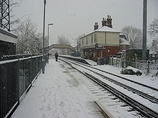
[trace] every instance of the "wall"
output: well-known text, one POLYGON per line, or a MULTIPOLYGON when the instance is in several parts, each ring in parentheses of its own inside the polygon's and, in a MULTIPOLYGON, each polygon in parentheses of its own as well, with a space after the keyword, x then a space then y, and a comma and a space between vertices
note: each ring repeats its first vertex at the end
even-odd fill
POLYGON ((93 33, 92 33, 82 38, 81 39, 81 48, 95 47, 94 46, 97 42, 98 44, 98 46, 101 47, 106 45, 107 46, 119 46, 119 33, 107 32, 97 32, 93 33), (94 40, 94 36, 95 34, 97 35, 96 42, 94 40), (91 37, 93 34, 93 41, 91 41, 91 37))
POLYGON ((87 35, 82 38, 81 39, 81 48, 83 52, 82 55, 82 57, 90 59, 97 61, 97 58, 102 57, 107 58, 108 56, 115 55, 119 52, 119 44, 120 46, 119 39, 119 33, 113 32, 94 32, 92 33, 87 35), (96 42, 94 40, 94 36, 96 33, 96 42), (99 47, 95 47, 95 45, 97 42, 98 46, 99 47), (93 40, 92 42, 92 37, 91 37, 93 34, 93 40))
POLYGON ((119 33, 115 33, 110 32, 106 33, 106 46, 119 46, 119 33))

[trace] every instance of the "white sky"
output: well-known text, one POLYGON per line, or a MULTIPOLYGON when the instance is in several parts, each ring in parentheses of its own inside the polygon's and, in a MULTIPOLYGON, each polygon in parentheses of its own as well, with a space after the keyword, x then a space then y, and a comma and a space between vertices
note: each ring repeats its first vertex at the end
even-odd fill
MULTIPOLYGON (((59 35, 64 35, 72 44, 73 45, 75 41, 73 40, 75 39, 79 36, 83 34, 86 34, 94 30, 94 23, 97 22, 99 23, 99 27, 101 27, 101 22, 103 17, 107 17, 107 15, 111 15, 112 18, 113 28, 117 30, 121 30, 123 27, 131 25, 135 27, 140 28, 142 29, 143 19, 143 0, 47 0, 46 9, 46 36, 47 34, 48 24, 53 22, 54 26, 50 26, 50 43, 56 43, 59 35)), ((43 28, 43 8, 44 0, 13 0, 16 1, 22 1, 19 5, 19 6, 14 9, 14 12, 15 16, 24 20, 29 17, 33 21, 31 22, 36 23, 38 30, 39 33, 42 33, 43 28)), ((152 23, 153 19, 158 18, 158 0, 148 0, 148 24, 152 23)))

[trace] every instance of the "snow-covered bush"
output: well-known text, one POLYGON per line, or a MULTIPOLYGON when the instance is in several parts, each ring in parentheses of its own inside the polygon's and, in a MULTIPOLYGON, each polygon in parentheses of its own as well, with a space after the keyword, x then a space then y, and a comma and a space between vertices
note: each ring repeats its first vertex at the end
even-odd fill
POLYGON ((142 75, 142 71, 138 69, 128 66, 128 67, 122 70, 121 73, 122 74, 134 75, 141 76, 142 75))

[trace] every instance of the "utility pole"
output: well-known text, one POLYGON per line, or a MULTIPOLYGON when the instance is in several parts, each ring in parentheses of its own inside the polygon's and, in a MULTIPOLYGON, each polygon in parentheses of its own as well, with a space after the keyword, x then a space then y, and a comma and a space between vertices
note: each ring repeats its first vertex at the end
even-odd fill
POLYGON ((147 30, 147 0, 144 0, 143 3, 143 37, 142 50, 142 61, 145 62, 146 62, 146 58, 147 60, 146 55, 147 49, 146 44, 147 30))
POLYGON ((6 30, 10 31, 10 7, 9 0, 0 0, 0 13, 1 11, 0 16, 0 27, 4 29, 8 29, 6 30))
POLYGON ((44 75, 45 71, 45 57, 44 56, 45 51, 44 47, 45 49, 44 43, 45 45, 44 41, 45 43, 45 10, 46 4, 46 0, 44 0, 44 8, 43 21, 43 49, 42 53, 43 51, 42 64, 42 72, 44 75))

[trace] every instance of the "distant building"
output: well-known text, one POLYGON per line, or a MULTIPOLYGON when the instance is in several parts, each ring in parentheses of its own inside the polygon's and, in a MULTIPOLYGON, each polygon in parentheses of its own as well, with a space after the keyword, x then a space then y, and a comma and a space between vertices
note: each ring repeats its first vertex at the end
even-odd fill
POLYGON ((17 40, 17 36, 11 33, 0 28, 0 55, 12 55, 16 54, 16 48, 17 40))
POLYGON ((124 34, 123 36, 121 33, 120 38, 120 52, 126 50, 130 48, 130 45, 129 40, 128 42, 124 34))
POLYGON ((102 57, 107 58, 107 57, 112 55, 116 55, 120 50, 127 49, 129 48, 129 42, 125 39, 122 37, 120 37, 120 31, 118 31, 112 28, 112 21, 111 16, 108 15, 107 19, 103 18, 102 25, 102 26, 99 30, 98 28, 99 26, 97 22, 95 23, 94 27, 94 31, 80 38, 81 48, 82 52, 81 53, 81 57, 91 59, 96 61, 98 57, 99 58, 102 57))

